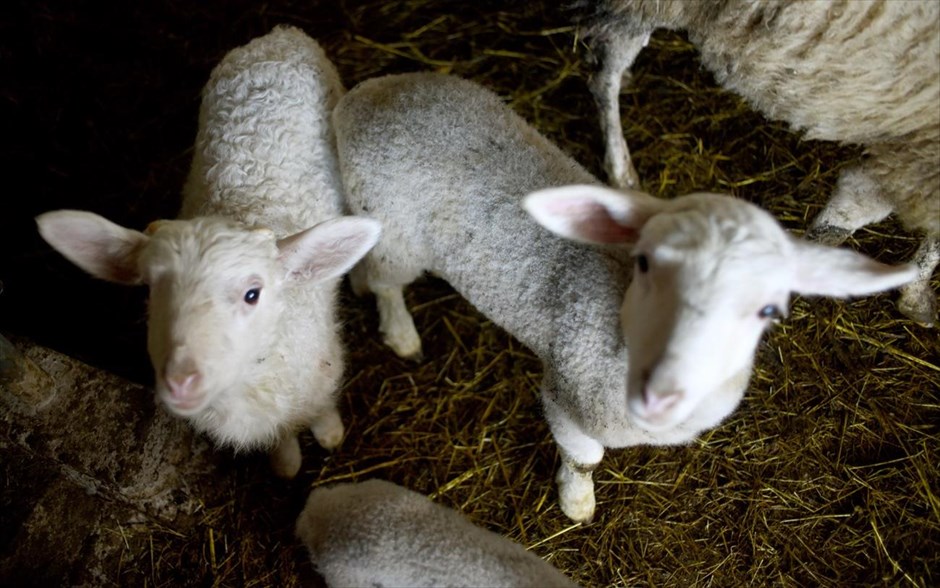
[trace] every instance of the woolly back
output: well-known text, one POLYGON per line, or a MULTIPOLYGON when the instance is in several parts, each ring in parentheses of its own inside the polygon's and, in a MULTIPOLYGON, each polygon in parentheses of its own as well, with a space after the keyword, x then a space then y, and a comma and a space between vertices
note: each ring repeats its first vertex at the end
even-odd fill
POLYGON ((344 91, 335 68, 315 41, 296 28, 280 26, 268 34, 230 52, 216 67, 203 91, 193 163, 185 188, 181 216, 218 215, 234 218, 246 224, 271 228, 279 238, 341 214, 343 209, 341 181, 338 173, 330 113, 344 91))

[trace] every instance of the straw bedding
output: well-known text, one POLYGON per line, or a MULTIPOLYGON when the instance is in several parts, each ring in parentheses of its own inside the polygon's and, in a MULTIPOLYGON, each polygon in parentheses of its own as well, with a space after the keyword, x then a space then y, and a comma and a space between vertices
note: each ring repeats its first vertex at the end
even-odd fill
MULTIPOLYGON (((193 533, 144 524, 122 529, 128 552, 111 576, 118 586, 300 586, 318 582, 291 530, 308 491, 314 485, 381 477, 416 490, 525 545, 585 586, 894 585, 931 587, 940 583, 940 343, 936 331, 914 325, 895 311, 892 294, 845 302, 795 299, 790 317, 763 339, 752 384, 741 407, 726 423, 687 447, 611 450, 595 474, 598 508, 594 523, 573 526, 558 509, 553 477, 558 458, 536 400, 541 367, 532 354, 475 311, 443 282, 427 278, 406 293, 425 345, 425 361, 417 365, 399 360, 379 342, 373 301, 342 293, 350 360, 341 409, 349 432, 340 450, 328 455, 307 435, 302 474, 290 484, 271 478, 264 456, 231 456, 218 473, 223 498, 206 504, 193 533)), ((92 282, 37 241, 29 217, 55 207, 88 208, 133 227, 175 213, 195 128, 199 89, 222 54, 282 22, 300 26, 322 43, 349 87, 373 75, 430 69, 465 76, 496 90, 513 108, 595 173, 601 173, 602 147, 594 108, 586 83, 592 68, 574 27, 556 3, 424 0, 345 2, 262 2, 18 3, 10 7, 4 51, 15 65, 3 96, 17 115, 2 155, 33 187, 6 198, 0 329, 23 334, 140 381, 151 379, 144 343, 144 292, 92 282)), ((699 68, 694 48, 680 35, 657 33, 634 67, 635 78, 622 97, 626 136, 645 189, 666 198, 697 190, 729 192, 767 208, 799 234, 827 200, 840 170, 861 156, 859 149, 805 140, 756 114, 699 68)), ((891 263, 909 258, 917 243, 889 221, 860 231, 847 245, 891 263)))

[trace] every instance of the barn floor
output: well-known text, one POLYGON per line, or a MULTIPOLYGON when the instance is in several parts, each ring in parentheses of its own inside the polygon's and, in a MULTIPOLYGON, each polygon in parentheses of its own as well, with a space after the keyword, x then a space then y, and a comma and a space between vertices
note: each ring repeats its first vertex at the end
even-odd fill
MULTIPOLYGON (((746 401, 726 423, 687 447, 611 450, 595 475, 599 510, 591 525, 572 525, 558 509, 553 477, 558 457, 537 403, 540 365, 528 351, 479 314, 444 283, 428 278, 410 289, 407 297, 424 341, 425 361, 415 365, 398 359, 379 342, 373 303, 342 293, 349 362, 341 407, 349 434, 332 455, 305 437, 303 472, 290 483, 271 478, 265 456, 214 451, 156 408, 146 391, 152 381, 145 343, 145 291, 94 281, 41 242, 31 218, 53 208, 89 209, 132 228, 175 215, 195 133, 199 91, 214 64, 229 50, 283 23, 296 24, 321 42, 348 85, 385 73, 434 70, 468 77, 496 90, 508 104, 594 173, 601 174, 602 145, 587 81, 592 67, 566 14, 554 2, 411 0, 132 2, 13 0, 0 7, 4 131, 0 146, 8 186, 0 221, 0 332, 53 374, 54 383, 81 400, 50 424, 6 403, 0 446, 0 585, 301 586, 319 582, 292 530, 310 487, 379 476, 424 493, 484 526, 522 543, 585 586, 936 586, 940 581, 940 338, 935 330, 915 325, 896 312, 893 293, 845 302, 796 298, 789 317, 764 338, 746 401), (122 488, 177 483, 176 510, 134 493, 83 498, 99 477, 122 488), (27 548, 80 554, 69 566, 26 557, 27 548), (110 444, 91 440, 104 422, 120 425, 110 444), (63 380, 48 358, 86 375, 63 380), (69 508, 36 510, 49 496, 61 496, 69 508), (97 470, 88 456, 100 449, 111 461, 97 470), (134 452, 155 452, 153 463, 128 457, 134 452), (88 379, 103 383, 96 394, 83 394, 88 379), (67 527, 93 529, 86 535, 57 533, 67 527)), ((680 35, 657 33, 635 66, 635 81, 622 97, 625 130, 643 186, 667 199, 695 190, 724 191, 764 206, 798 235, 822 207, 841 170, 862 156, 858 148, 808 141, 751 111, 741 100, 719 89, 698 65, 694 48, 680 35)), ((909 259, 918 242, 891 221, 862 230, 845 244, 888 263, 909 259)))

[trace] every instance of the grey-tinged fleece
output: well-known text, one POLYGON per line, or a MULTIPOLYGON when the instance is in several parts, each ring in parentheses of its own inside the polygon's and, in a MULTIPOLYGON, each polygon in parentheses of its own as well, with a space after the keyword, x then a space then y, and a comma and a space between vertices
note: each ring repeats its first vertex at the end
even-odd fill
POLYGON ((180 219, 155 221, 144 233, 124 228, 89 212, 55 211, 37 218, 42 235, 67 258, 95 276, 123 283, 149 285, 148 349, 155 372, 157 397, 168 409, 220 444, 240 449, 272 448, 272 466, 279 475, 292 478, 302 464, 297 431, 309 426, 322 446, 332 448, 342 440, 344 430, 335 402, 345 362, 336 315, 336 294, 341 277, 379 237, 378 224, 366 218, 342 217, 343 200, 330 113, 344 91, 337 72, 318 44, 297 28, 281 27, 228 53, 216 67, 203 91, 192 167, 185 186, 180 219))
POLYGON ((827 0, 800 2, 785 0, 585 0, 579 3, 588 42, 599 57, 600 67, 590 85, 598 105, 606 146, 605 162, 610 181, 616 186, 636 186, 638 182, 622 132, 619 105, 620 82, 655 28, 684 30, 700 52, 701 62, 723 86, 738 93, 766 117, 785 121, 809 138, 864 145, 867 159, 844 171, 828 205, 814 221, 809 235, 828 244, 838 244, 853 232, 894 212, 908 230, 924 235, 914 260, 920 269, 919 278, 903 290, 899 309, 916 321, 929 325, 936 319, 937 298, 928 283, 940 258, 940 2, 933 0, 827 0))
POLYGON ((350 274, 356 292, 374 292, 385 342, 401 357, 421 357, 421 343, 403 299, 402 288, 427 271, 443 278, 481 312, 532 350, 543 362, 542 406, 563 458, 558 475, 561 507, 573 520, 590 520, 594 510, 592 474, 606 447, 684 443, 721 421, 737 407, 746 387, 757 342, 770 320, 784 314, 791 291, 844 296, 893 288, 913 278, 912 268, 889 268, 852 252, 793 240, 764 210, 728 196, 697 194, 666 202, 638 192, 617 192, 600 186, 596 179, 502 103, 497 95, 472 82, 440 74, 406 74, 368 80, 347 93, 334 112, 338 154, 350 210, 382 221, 384 237, 350 274), (637 271, 626 245, 633 245, 637 271))
POLYGON ((319 488, 312 491, 296 525, 296 532, 309 551, 312 562, 329 586, 335 588, 354 586, 430 588, 472 586, 562 588, 574 588, 575 584, 552 566, 518 544, 498 534, 475 525, 458 512, 433 502, 425 496, 383 480, 372 479, 364 482, 319 488))

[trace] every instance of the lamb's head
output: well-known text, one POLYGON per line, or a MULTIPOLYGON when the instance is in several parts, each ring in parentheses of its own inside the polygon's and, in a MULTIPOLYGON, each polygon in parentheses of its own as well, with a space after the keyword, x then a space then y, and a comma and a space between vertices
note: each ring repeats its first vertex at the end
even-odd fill
POLYGON ((248 230, 234 222, 219 218, 199 218, 187 221, 159 221, 148 226, 149 243, 141 252, 138 263, 143 281, 150 285, 148 328, 148 349, 155 372, 157 394, 170 410, 182 416, 197 414, 207 407, 221 391, 236 389, 256 363, 262 362, 274 347, 285 305, 286 276, 279 263, 275 235, 267 229, 248 230))
POLYGON ((627 402, 631 418, 642 428, 655 432, 679 426, 695 413, 709 413, 709 421, 718 422, 736 407, 749 377, 757 344, 770 323, 787 315, 790 292, 841 297, 874 293, 903 285, 917 276, 913 266, 887 266, 852 251, 813 244, 791 237, 768 212, 741 200, 717 194, 695 194, 672 200, 661 200, 639 192, 620 192, 597 186, 570 186, 534 192, 525 199, 525 207, 540 224, 562 236, 588 243, 630 246, 635 260, 632 278, 619 315, 628 353, 627 402))
POLYGON ((190 220, 156 221, 143 233, 122 227, 91 213, 76 211, 53 211, 36 218, 43 237, 69 260, 97 277, 127 284, 149 284, 148 349, 155 372, 157 395, 174 414, 191 417, 207 409, 218 396, 243 381, 248 370, 263 360, 277 340, 286 316, 288 290, 298 283, 311 284, 337 278, 363 256, 378 239, 379 225, 373 220, 355 217, 334 218, 279 241, 271 230, 247 228, 231 220, 207 217, 190 220))

